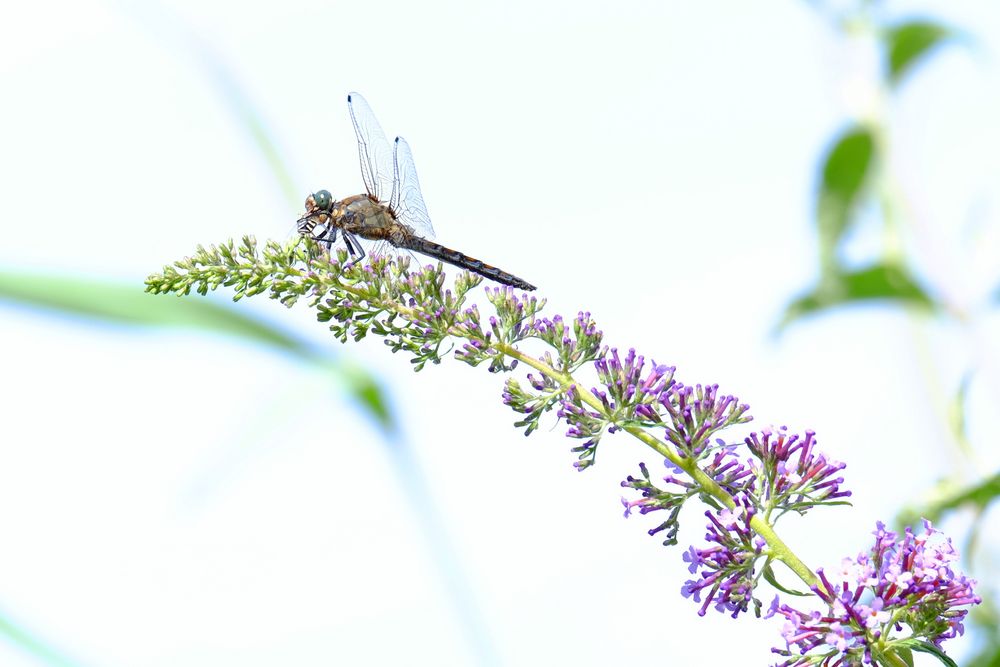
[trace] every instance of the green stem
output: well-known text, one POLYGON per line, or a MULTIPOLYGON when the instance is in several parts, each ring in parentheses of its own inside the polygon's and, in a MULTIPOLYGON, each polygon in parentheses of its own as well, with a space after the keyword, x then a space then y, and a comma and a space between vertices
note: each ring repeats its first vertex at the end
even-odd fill
MULTIPOLYGON (((682 469, 700 485, 701 489, 732 510, 737 505, 732 497, 713 479, 700 468, 693 459, 679 456, 669 444, 658 439, 642 429, 628 425, 624 430, 682 469)), ((768 543, 774 557, 784 563, 810 588, 820 585, 819 579, 803 561, 799 559, 761 515, 755 515, 750 522, 751 527, 768 543)), ((568 374, 557 371, 543 362, 508 345, 500 344, 495 346, 510 357, 528 365, 560 382, 564 388, 578 383, 568 374)), ((579 392, 582 401, 595 410, 606 416, 603 404, 588 392, 579 392)))
MULTIPOLYGON (((700 485, 701 489, 731 509, 736 507, 735 501, 715 480, 698 467, 694 459, 679 456, 671 446, 638 427, 626 426, 624 430, 682 469, 700 485)), ((786 564, 805 584, 811 587, 820 585, 819 579, 803 561, 799 559, 762 516, 756 515, 751 518, 750 525, 768 544, 775 558, 786 564)), ((525 354, 509 345, 493 345, 506 354, 557 380, 566 388, 577 383, 570 375, 562 373, 533 357, 525 354)), ((582 401, 595 410, 606 416, 603 404, 588 392, 579 392, 582 401)))
MULTIPOLYGON (((626 426, 622 429, 683 470, 699 485, 701 490, 717 500, 727 508, 734 509, 736 504, 732 497, 710 476, 699 467, 694 459, 682 456, 668 443, 660 440, 643 429, 633 426, 626 426)), ((820 582, 818 578, 778 535, 764 517, 758 514, 751 518, 750 525, 768 544, 774 558, 782 562, 809 587, 818 586, 820 582)), ((560 371, 507 343, 495 342, 491 346, 508 356, 546 375, 559 383, 563 391, 580 384, 570 374, 560 371)), ((417 308, 406 307, 391 299, 382 299, 372 305, 387 311, 394 312, 412 322, 419 321, 417 308)), ((320 279, 321 285, 327 292, 340 290, 360 299, 371 301, 364 290, 347 285, 338 280, 331 283, 320 279)), ((604 417, 611 418, 600 401, 587 391, 578 391, 579 399, 604 417)), ((472 339, 472 333, 466 327, 457 325, 449 328, 447 334, 459 338, 472 339)))

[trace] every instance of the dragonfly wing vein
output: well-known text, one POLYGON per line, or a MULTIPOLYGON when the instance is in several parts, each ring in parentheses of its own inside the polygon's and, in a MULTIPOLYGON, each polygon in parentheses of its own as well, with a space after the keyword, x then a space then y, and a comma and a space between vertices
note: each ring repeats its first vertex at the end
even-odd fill
POLYGON ((366 100, 359 93, 350 93, 348 97, 349 110, 357 138, 362 176, 369 195, 380 201, 389 201, 393 186, 393 153, 385 134, 366 100))
POLYGON ((400 220, 412 228, 420 236, 427 238, 433 238, 435 234, 421 191, 411 150, 406 140, 401 137, 396 137, 394 152, 394 198, 391 204, 392 210, 396 213, 400 220))

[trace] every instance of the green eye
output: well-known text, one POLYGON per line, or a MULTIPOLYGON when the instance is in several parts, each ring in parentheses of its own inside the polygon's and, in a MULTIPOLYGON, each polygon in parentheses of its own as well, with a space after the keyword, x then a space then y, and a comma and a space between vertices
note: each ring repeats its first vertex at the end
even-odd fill
POLYGON ((333 202, 332 196, 330 192, 325 190, 321 190, 312 195, 317 208, 328 212, 333 202))

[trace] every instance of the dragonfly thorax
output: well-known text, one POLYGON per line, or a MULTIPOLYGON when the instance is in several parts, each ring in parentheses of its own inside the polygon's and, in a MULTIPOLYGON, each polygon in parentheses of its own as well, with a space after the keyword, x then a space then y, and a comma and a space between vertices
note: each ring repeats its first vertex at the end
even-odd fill
POLYGON ((375 239, 387 238, 390 231, 405 229, 396 219, 389 207, 385 204, 373 200, 367 195, 354 195, 338 202, 334 206, 331 215, 341 227, 364 238, 375 239))

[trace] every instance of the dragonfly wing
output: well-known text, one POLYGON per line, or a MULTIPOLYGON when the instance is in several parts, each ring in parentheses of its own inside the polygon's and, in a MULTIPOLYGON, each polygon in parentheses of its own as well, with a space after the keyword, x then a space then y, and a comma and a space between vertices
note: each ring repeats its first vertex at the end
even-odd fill
POLYGON ((349 110, 358 142, 360 164, 363 178, 368 194, 380 201, 386 202, 391 200, 393 189, 393 157, 389 142, 368 103, 360 94, 351 92, 348 97, 349 110))
POLYGON ((421 192, 411 150, 407 142, 401 137, 397 137, 395 141, 394 160, 394 174, 395 188, 389 205, 399 220, 413 228, 418 235, 425 238, 433 238, 435 234, 421 192))

